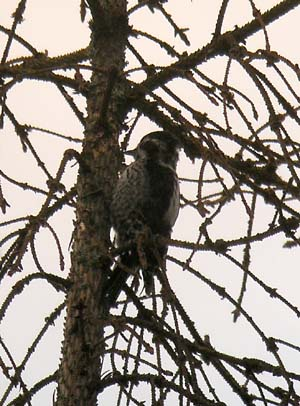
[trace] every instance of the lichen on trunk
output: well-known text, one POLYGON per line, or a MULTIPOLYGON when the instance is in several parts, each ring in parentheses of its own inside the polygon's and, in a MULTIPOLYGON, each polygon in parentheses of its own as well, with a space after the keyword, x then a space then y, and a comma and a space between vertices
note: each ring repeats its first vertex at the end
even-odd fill
POLYGON ((57 406, 91 406, 97 404, 97 384, 100 378, 99 370, 104 349, 103 340, 103 325, 105 317, 101 304, 101 290, 110 265, 108 253, 110 242, 110 225, 109 214, 111 194, 115 184, 120 160, 117 140, 123 119, 121 105, 124 82, 121 78, 125 63, 125 48, 128 32, 126 5, 126 0, 106 0, 93 1, 88 2, 92 14, 90 54, 93 73, 88 87, 86 128, 82 151, 79 161, 79 171, 77 183, 77 199, 76 222, 73 238, 72 259, 70 274, 71 288, 67 297, 67 312, 65 324, 61 363, 58 375, 57 406))

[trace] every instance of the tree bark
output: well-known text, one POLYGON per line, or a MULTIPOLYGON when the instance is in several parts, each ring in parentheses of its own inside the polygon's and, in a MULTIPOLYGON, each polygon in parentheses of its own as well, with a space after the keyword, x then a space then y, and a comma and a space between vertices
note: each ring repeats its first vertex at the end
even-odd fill
POLYGON ((105 320, 105 311, 101 304, 101 290, 109 269, 110 263, 108 252, 110 241, 109 235, 110 231, 109 211, 112 191, 116 182, 119 163, 119 152, 117 138, 123 120, 121 102, 124 92, 123 85, 124 81, 120 80, 125 65, 125 49, 128 32, 126 0, 89 0, 88 4, 92 13, 90 53, 94 73, 88 86, 87 101, 87 115, 85 135, 82 152, 79 161, 79 171, 77 185, 78 196, 73 248, 71 257, 72 263, 70 273, 70 278, 72 285, 67 298, 67 312, 65 324, 61 363, 58 376, 57 406, 93 406, 97 404, 97 387, 99 386, 101 362, 104 351, 103 333, 105 320))

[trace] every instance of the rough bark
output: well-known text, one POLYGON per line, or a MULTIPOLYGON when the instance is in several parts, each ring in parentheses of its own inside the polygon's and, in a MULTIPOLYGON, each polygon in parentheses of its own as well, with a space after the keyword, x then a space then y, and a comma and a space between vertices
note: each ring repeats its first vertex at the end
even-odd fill
POLYGON ((56 405, 61 406, 91 406, 97 404, 97 388, 100 377, 101 358, 104 350, 103 335, 105 316, 101 303, 101 290, 110 265, 108 256, 110 223, 109 218, 109 210, 111 195, 116 179, 119 162, 117 142, 117 137, 123 117, 121 112, 120 103, 123 92, 122 85, 119 79, 124 68, 125 47, 128 31, 127 27, 126 0, 106 0, 93 1, 89 0, 88 4, 92 13, 90 54, 94 71, 88 88, 86 129, 83 148, 79 161, 79 172, 77 186, 78 198, 70 278, 72 285, 67 298, 67 312, 65 324, 61 363, 59 371, 57 397, 56 405))

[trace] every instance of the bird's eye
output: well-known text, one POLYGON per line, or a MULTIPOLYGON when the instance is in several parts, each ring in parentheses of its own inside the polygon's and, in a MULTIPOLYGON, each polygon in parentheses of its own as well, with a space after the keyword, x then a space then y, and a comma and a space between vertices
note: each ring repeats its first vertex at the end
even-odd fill
POLYGON ((154 154, 152 153, 157 153, 159 149, 157 144, 151 141, 148 141, 143 144, 143 149, 149 153, 154 154))

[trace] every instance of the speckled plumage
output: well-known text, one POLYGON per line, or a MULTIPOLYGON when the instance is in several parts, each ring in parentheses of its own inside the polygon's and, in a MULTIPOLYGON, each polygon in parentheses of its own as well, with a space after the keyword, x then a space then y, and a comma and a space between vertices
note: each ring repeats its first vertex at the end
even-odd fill
POLYGON ((146 266, 141 266, 136 245, 138 239, 145 231, 168 238, 171 234, 173 226, 177 218, 179 209, 179 186, 176 171, 178 156, 179 143, 177 139, 167 132, 160 131, 146 135, 133 152, 135 161, 126 168, 119 178, 113 197, 111 208, 111 215, 112 223, 117 235, 117 242, 120 247, 133 243, 132 247, 121 255, 120 264, 115 267, 106 287, 107 300, 111 305, 116 301, 129 275, 124 269, 125 266, 133 271, 141 267, 145 285, 146 294, 150 294, 153 286, 153 268, 158 267, 160 262, 164 259, 167 251, 167 246, 158 245, 155 255, 149 247, 143 245, 143 253, 145 257, 146 266), (160 259, 156 258, 158 252, 160 259))

